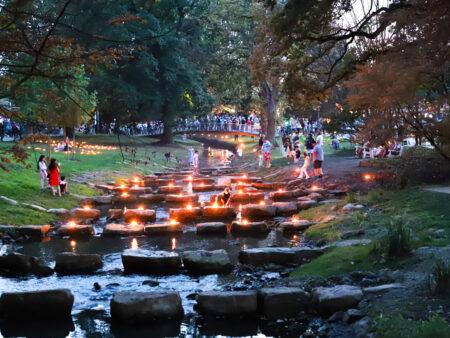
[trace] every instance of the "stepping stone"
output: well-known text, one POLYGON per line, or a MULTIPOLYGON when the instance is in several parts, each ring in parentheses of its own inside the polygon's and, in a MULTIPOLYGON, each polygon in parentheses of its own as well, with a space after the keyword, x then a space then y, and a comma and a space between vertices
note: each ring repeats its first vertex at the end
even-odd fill
POLYGON ((217 220, 219 221, 225 219, 232 219, 236 217, 236 212, 233 207, 208 206, 207 206, 203 208, 203 219, 208 220, 217 220))
POLYGON ((199 196, 195 194, 168 194, 170 195, 165 195, 165 201, 168 203, 185 204, 195 204, 199 201, 199 196))
POLYGON ((56 289, 52 290, 48 290, 24 292, 5 292, 0 295, 0 306, 3 318, 15 320, 32 319, 53 319, 70 318, 73 304, 74 302, 74 297, 70 290, 66 289, 56 289))
POLYGON ((208 292, 202 292, 197 296, 198 311, 202 314, 212 316, 234 316, 256 314, 257 310, 257 291, 210 291, 208 292))
POLYGON ((97 254, 77 254, 70 252, 64 252, 56 255, 55 259, 56 261, 55 267, 55 271, 60 275, 87 274, 94 273, 103 266, 102 257, 97 254))
POLYGON ((75 238, 80 238, 91 237, 95 235, 95 230, 93 226, 94 225, 81 224, 77 224, 73 222, 69 222, 62 225, 57 229, 57 233, 58 235, 63 237, 65 236, 69 236, 75 238))
POLYGON ((126 224, 110 223, 105 226, 102 233, 102 236, 136 236, 143 235, 144 233, 144 225, 140 223, 126 224))
POLYGON ((128 192, 124 192, 124 193, 117 195, 113 198, 113 204, 122 203, 130 203, 138 201, 136 195, 127 193, 128 192))
POLYGON ((280 190, 280 191, 269 192, 269 198, 273 201, 280 201, 292 199, 294 198, 294 195, 292 191, 280 190))
POLYGON ((264 190, 272 190, 274 189, 274 185, 273 183, 261 182, 255 182, 251 184, 251 186, 257 189, 264 190))
POLYGON ((316 258, 322 254, 324 250, 304 247, 289 248, 283 247, 267 247, 263 248, 257 248, 241 250, 239 254, 239 261, 243 264, 252 265, 256 266, 269 264, 280 265, 288 265, 297 264, 316 258))
POLYGON ((294 221, 288 221, 280 223, 279 228, 285 233, 293 232, 298 231, 303 231, 305 230, 315 223, 308 220, 296 220, 294 221))
POLYGON ((83 200, 83 204, 102 205, 107 205, 112 204, 113 199, 114 195, 104 195, 102 196, 90 197, 83 200))
POLYGON ((335 312, 340 311, 346 310, 350 308, 356 307, 363 297, 363 293, 361 288, 356 286, 348 285, 338 285, 331 287, 318 287, 313 289, 312 293, 313 303, 318 312, 324 314, 330 314, 335 312))
POLYGON ((86 208, 75 208, 71 210, 70 211, 70 215, 75 218, 82 220, 90 219, 97 220, 100 218, 100 210, 96 209, 93 209, 89 207, 84 207, 86 208))
POLYGON ((232 195, 232 199, 233 203, 238 204, 247 204, 262 201, 264 200, 264 193, 262 192, 239 192, 238 190, 238 192, 232 195))
POLYGON ((318 204, 316 200, 302 200, 297 202, 297 206, 299 210, 305 210, 315 206, 318 204))
POLYGON ((322 205, 336 204, 342 201, 338 199, 326 199, 328 200, 323 200, 318 203, 322 205))
POLYGON ((317 193, 322 194, 327 192, 327 190, 323 188, 314 186, 312 187, 308 189, 307 188, 308 193, 317 193))
POLYGON ((247 176, 245 177, 241 176, 239 177, 233 177, 230 179, 230 183, 252 183, 261 181, 261 179, 257 177, 251 177, 247 176))
POLYGON ((275 202, 271 205, 276 207, 275 216, 290 216, 296 214, 298 211, 297 203, 295 202, 275 202))
POLYGON ((136 195, 147 194, 152 192, 152 188, 148 187, 136 186, 132 186, 128 190, 127 189, 128 193, 136 195))
POLYGON ((384 284, 371 287, 369 287, 363 288, 363 293, 366 294, 373 294, 386 292, 391 290, 400 288, 404 288, 405 287, 401 284, 397 283, 392 283, 390 284, 384 284))
POLYGON ((195 192, 200 192, 215 191, 224 190, 226 186, 225 185, 221 185, 209 184, 207 185, 196 185, 192 186, 192 191, 195 192))
POLYGON ((202 209, 199 207, 189 207, 191 208, 185 207, 187 208, 173 208, 169 209, 169 218, 172 219, 176 220, 180 222, 191 222, 195 221, 202 216, 202 209))
POLYGON ((181 298, 178 292, 170 291, 146 292, 124 291, 114 293, 110 303, 111 317, 113 321, 131 325, 138 324, 147 324, 152 321, 180 320, 184 314, 181 298))
POLYGON ((225 235, 227 232, 227 227, 225 223, 221 222, 208 222, 204 223, 198 223, 196 226, 197 234, 221 234, 225 235))
POLYGON ((30 275, 35 275, 39 277, 49 276, 53 274, 53 270, 49 267, 40 259, 36 257, 25 255, 15 252, 10 252, 10 253, 0 256, 0 275, 10 277, 20 277, 30 275))
POLYGON ((234 233, 242 233, 240 234, 249 233, 265 233, 269 232, 269 228, 265 222, 254 222, 238 221, 234 221, 231 225, 231 232, 234 233))
POLYGON ((324 196, 322 194, 318 193, 311 193, 305 196, 306 197, 311 200, 315 200, 319 201, 324 200, 324 196))
POLYGON ((122 255, 122 261, 125 273, 150 274, 171 274, 178 273, 181 267, 181 259, 178 253, 166 251, 155 251, 140 249, 127 249, 122 255))
POLYGON ((220 250, 208 251, 204 250, 190 251, 186 251, 182 253, 182 258, 184 266, 190 273, 197 274, 214 274, 227 273, 231 271, 232 265, 228 254, 225 250, 221 249, 220 250))
POLYGON ((202 185, 200 184, 209 185, 213 185, 216 183, 214 178, 192 178, 192 175, 189 179, 189 177, 184 178, 183 181, 188 183, 192 183, 194 185, 202 185))
POLYGON ((183 187, 181 186, 174 186, 176 185, 170 186, 160 186, 158 190, 158 193, 161 194, 178 194, 183 192, 183 187))
POLYGON ((109 209, 107 213, 107 218, 110 220, 117 220, 123 217, 123 209, 109 209))
POLYGON ((295 318, 303 311, 307 311, 311 299, 310 295, 301 288, 289 287, 276 287, 274 288, 263 288, 258 291, 258 296, 260 311, 264 316, 270 320, 289 318, 295 318))
POLYGON ((249 204, 247 205, 243 205, 242 208, 242 218, 246 218, 252 220, 258 220, 267 219, 275 217, 276 209, 276 207, 272 205, 263 205, 249 204))
POLYGON ((144 194, 139 196, 139 201, 141 201, 149 203, 160 203, 165 201, 165 195, 161 194, 144 194))
POLYGON ((68 216, 70 213, 70 211, 64 208, 51 208, 47 210, 47 212, 61 216, 68 216))
POLYGON ((168 222, 170 223, 157 223, 149 225, 144 226, 144 233, 147 235, 160 234, 164 234, 179 233, 183 231, 183 225, 180 223, 168 222))
POLYGON ((154 183, 155 185, 160 187, 164 186, 168 186, 171 185, 175 186, 176 182, 177 181, 173 178, 159 178, 154 181, 154 183))
POLYGON ((155 210, 147 209, 126 209, 123 214, 125 221, 130 222, 130 221, 135 220, 139 222, 152 222, 156 220, 156 214, 155 210))
POLYGON ((24 236, 29 237, 35 239, 40 239, 48 235, 49 232, 51 228, 49 225, 24 225, 16 227, 16 232, 21 236, 24 236))

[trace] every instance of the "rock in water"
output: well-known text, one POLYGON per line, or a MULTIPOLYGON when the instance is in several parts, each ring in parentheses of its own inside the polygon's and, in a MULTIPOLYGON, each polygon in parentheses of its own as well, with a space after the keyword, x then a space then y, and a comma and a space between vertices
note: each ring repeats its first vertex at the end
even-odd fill
POLYGON ((83 274, 93 273, 99 269, 103 266, 102 257, 97 254, 77 254, 69 252, 64 252, 56 255, 56 261, 55 270, 58 274, 62 275, 83 274))
POLYGON ((178 292, 140 292, 130 291, 128 292, 119 292, 115 293, 111 301, 111 316, 114 322, 115 321, 127 324, 144 324, 156 320, 171 320, 180 319, 184 313, 180 296, 178 292))
POLYGON ((2 317, 8 319, 49 319, 66 318, 71 316, 71 312, 74 300, 72 293, 67 289, 56 289, 52 290, 37 291, 25 292, 9 292, 3 293, 0 297, 0 312, 2 317))
POLYGON ((348 309, 357 306, 363 297, 363 293, 361 288, 355 286, 349 285, 337 285, 333 287, 318 287, 312 290, 312 294, 313 298, 313 302, 317 309, 321 313, 328 314, 348 309))
POLYGON ((306 311, 310 300, 310 295, 301 288, 287 287, 278 287, 276 288, 264 288, 259 290, 258 295, 260 310, 268 319, 295 318, 302 311, 306 311))
POLYGON ((190 272, 196 274, 206 274, 225 273, 230 272, 232 267, 230 259, 227 252, 221 248, 220 250, 208 251, 204 250, 192 251, 187 251, 183 252, 182 257, 185 268, 190 272))
POLYGON ((211 291, 209 292, 203 292, 198 295, 197 301, 199 312, 206 315, 217 316, 232 316, 254 314, 257 312, 257 291, 211 291))
POLYGON ((139 249, 129 249, 124 252, 122 256, 122 261, 125 273, 155 274, 165 274, 178 273, 181 267, 181 259, 178 253, 166 251, 155 251, 139 249))

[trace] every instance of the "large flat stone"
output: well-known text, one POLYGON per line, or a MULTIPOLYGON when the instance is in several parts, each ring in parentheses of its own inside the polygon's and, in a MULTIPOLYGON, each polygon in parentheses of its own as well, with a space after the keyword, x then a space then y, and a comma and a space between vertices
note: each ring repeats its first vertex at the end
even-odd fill
POLYGON ((134 220, 140 222, 152 222, 156 220, 156 214, 155 210, 147 209, 126 209, 123 214, 123 216, 126 222, 129 222, 134 220))
POLYGON ((101 214, 100 210, 91 208, 75 208, 70 211, 71 216, 77 219, 82 220, 90 219, 97 220, 99 219, 101 214))
POLYGON ((297 206, 299 210, 304 210, 308 209, 317 205, 317 201, 315 200, 302 200, 297 202, 297 206))
POLYGON ((310 295, 301 288, 287 287, 278 287, 274 288, 263 288, 258 291, 258 296, 260 312, 268 319, 293 318, 297 317, 302 311, 306 311, 311 299, 310 295))
POLYGON ((160 186, 158 190, 158 193, 161 194, 179 194, 183 192, 183 188, 182 186, 178 186, 172 185, 174 186, 167 185, 169 186, 160 186))
POLYGON ((105 226, 102 233, 102 236, 136 236, 143 235, 144 233, 144 225, 140 223, 126 224, 112 223, 110 223, 105 226))
POLYGON ((233 203, 238 204, 247 204, 257 202, 264 200, 264 193, 262 192, 238 192, 232 195, 232 199, 233 203))
POLYGON ((130 324, 148 324, 149 321, 154 321, 173 320, 182 318, 184 313, 180 296, 178 292, 167 291, 153 292, 143 292, 127 291, 123 292, 116 292, 110 302, 112 321, 130 324))
POLYGON ((269 232, 269 229, 266 223, 262 221, 260 222, 254 222, 238 221, 234 221, 231 225, 231 232, 234 233, 244 234, 247 233, 265 233, 269 232))
POLYGON ((290 216, 296 214, 298 211, 297 203, 295 202, 274 202, 272 205, 276 207, 275 215, 278 216, 290 216))
POLYGON ((195 194, 167 194, 169 195, 165 195, 165 200, 167 203, 178 204, 183 204, 185 205, 191 203, 189 204, 194 204, 198 202, 199 198, 199 196, 195 194))
MULTIPOLYGON (((0 295, 0 312, 2 317, 8 319, 53 319, 66 318, 71 316, 71 312, 74 300, 72 293, 67 289, 56 289, 50 290, 24 292, 5 292, 0 295)), ((25 321, 23 325, 27 325, 25 321)))
POLYGON ((165 201, 165 195, 163 194, 144 194, 139 196, 139 201, 145 202, 148 203, 160 203, 165 201))
POLYGON ((176 220, 180 222, 191 222, 195 221, 201 217, 202 215, 202 209, 199 207, 192 207, 188 208, 173 208, 169 209, 169 218, 172 219, 176 220))
POLYGON ((85 274, 94 273, 103 266, 102 257, 97 254, 77 254, 70 252, 58 253, 55 258, 56 262, 55 266, 55 270, 58 274, 62 275, 85 274))
POLYGON ((311 225, 315 224, 314 222, 307 220, 297 220, 293 221, 288 221, 280 223, 279 227, 284 233, 299 231, 303 231, 310 227, 311 225))
POLYGON ((107 218, 110 220, 117 220, 122 218, 124 210, 122 209, 109 209, 107 213, 107 218))
POLYGON ((227 227, 225 223, 221 222, 208 222, 204 223, 198 223, 196 226, 197 234, 221 234, 225 235, 227 232, 227 227))
POLYGON ((211 291, 209 292, 203 292, 198 295, 197 302, 199 312, 206 315, 215 316, 234 316, 256 314, 257 310, 257 291, 211 291))
POLYGON ((222 249, 218 250, 210 251, 203 250, 191 251, 187 251, 183 252, 182 257, 183 262, 184 266, 190 273, 197 274, 205 274, 228 273, 232 268, 231 262, 227 252, 222 249))
POLYGON ((148 194, 152 192, 152 188, 143 186, 132 186, 127 190, 129 194, 137 195, 148 194))
POLYGON ((12 252, 5 255, 0 256, 0 275, 10 277, 18 277, 30 275, 35 275, 41 277, 52 275, 54 270, 49 267, 40 259, 36 257, 25 255, 16 252, 12 252))
POLYGON ((226 219, 232 219, 236 217, 236 211, 231 207, 209 206, 207 206, 203 208, 203 216, 202 216, 204 220, 211 220, 211 221, 215 220, 220 221, 226 219))
POLYGON ((139 249, 130 249, 123 252, 122 257, 122 261, 125 273, 152 274, 167 274, 178 273, 181 267, 181 259, 178 253, 166 251, 155 251, 139 249))
POLYGON ((162 234, 179 233, 183 231, 183 227, 182 223, 176 222, 178 223, 157 223, 149 225, 144 226, 144 233, 147 235, 158 234, 162 234))
POLYGON ((317 311, 324 314, 330 314, 338 311, 342 311, 357 306, 363 297, 363 293, 361 288, 356 286, 348 285, 337 285, 332 287, 318 287, 312 290, 313 303, 317 311))
POLYGON ((95 230, 93 226, 94 225, 80 224, 76 224, 69 222, 62 225, 57 229, 57 233, 58 235, 63 237, 65 236, 69 236, 75 238, 82 238, 91 237, 95 235, 95 230))
POLYGON ((267 247, 263 248, 257 248, 241 250, 239 254, 239 260, 242 264, 255 265, 255 266, 268 264, 283 265, 296 265, 320 256, 324 252, 320 249, 318 249, 303 247, 294 248, 276 247, 267 247))
POLYGON ((29 237, 35 239, 40 239, 48 235, 48 234, 50 230, 50 226, 48 225, 23 225, 17 227, 17 232, 19 235, 29 237))
POLYGON ((262 220, 272 218, 275 216, 276 211, 276 207, 271 205, 247 204, 249 205, 243 205, 242 208, 242 218, 246 218, 250 220, 262 220))
POLYGON ((137 196, 133 194, 125 193, 127 194, 121 194, 114 196, 113 200, 113 204, 114 204, 133 203, 137 201, 137 196))

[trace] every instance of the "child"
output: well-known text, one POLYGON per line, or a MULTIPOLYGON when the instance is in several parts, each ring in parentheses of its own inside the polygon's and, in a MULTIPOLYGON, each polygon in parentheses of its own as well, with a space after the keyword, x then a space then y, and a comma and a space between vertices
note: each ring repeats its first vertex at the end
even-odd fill
POLYGON ((303 152, 304 163, 300 169, 301 169, 299 177, 301 179, 306 178, 304 179, 309 179, 310 177, 308 174, 308 170, 310 163, 310 159, 307 153, 305 152, 303 152))
POLYGON ((61 197, 60 183, 59 172, 59 166, 57 162, 56 163, 56 159, 52 158, 48 167, 49 181, 49 183, 53 196, 55 195, 55 188, 57 191, 59 196, 61 197))
POLYGON ((68 184, 66 180, 66 177, 65 176, 61 176, 60 185, 61 194, 65 194, 68 193, 68 184))
POLYGON ((229 187, 225 187, 224 191, 218 195, 217 195, 216 199, 216 203, 220 206, 229 206, 231 201, 231 188, 229 187))

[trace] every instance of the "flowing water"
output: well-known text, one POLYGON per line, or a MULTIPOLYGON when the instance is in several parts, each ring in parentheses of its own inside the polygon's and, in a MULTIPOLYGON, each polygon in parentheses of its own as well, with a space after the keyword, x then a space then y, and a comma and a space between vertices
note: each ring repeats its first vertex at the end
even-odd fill
MULTIPOLYGON (((60 288, 69 288, 74 295, 73 322, 67 323, 55 323, 49 317, 49 323, 6 324, 0 322, 0 329, 3 336, 69 337, 107 337, 210 336, 222 335, 233 336, 299 336, 306 331, 311 330, 312 321, 279 324, 259 322, 253 319, 236 321, 226 320, 202 323, 195 314, 192 294, 201 291, 230 289, 230 285, 235 286, 242 282, 243 272, 235 272, 228 275, 191 276, 184 274, 168 276, 155 276, 123 275, 122 270, 121 253, 126 249, 135 248, 154 249, 181 252, 188 250, 204 250, 225 249, 229 254, 233 264, 237 263, 238 254, 241 249, 272 246, 302 246, 302 237, 297 235, 284 236, 281 232, 274 230, 264 236, 242 237, 235 237, 231 235, 200 237, 196 235, 194 224, 186 224, 184 232, 178 235, 105 238, 99 236, 107 220, 103 217, 96 225, 97 236, 87 240, 71 240, 64 238, 50 237, 40 242, 15 243, 2 248, 3 252, 15 251, 28 255, 39 257, 53 267, 56 253, 72 251, 78 253, 95 253, 103 255, 104 267, 94 275, 68 276, 60 277, 55 274, 44 278, 29 277, 25 278, 0 278, 0 292, 27 291, 60 288), (180 292, 186 315, 181 323, 160 323, 156 326, 126 328, 110 326, 109 303, 115 291, 143 291, 174 290, 180 292), (95 283, 99 284, 101 288, 94 288, 95 283)), ((165 220, 169 217, 167 207, 161 204, 156 207, 158 220, 165 220)), ((280 277, 278 272, 265 271, 260 277, 261 282, 280 277)), ((211 193, 200 193, 200 202, 209 200, 211 193)), ((222 160, 228 156, 220 156, 222 160)), ((106 213, 107 207, 102 210, 106 213)))

